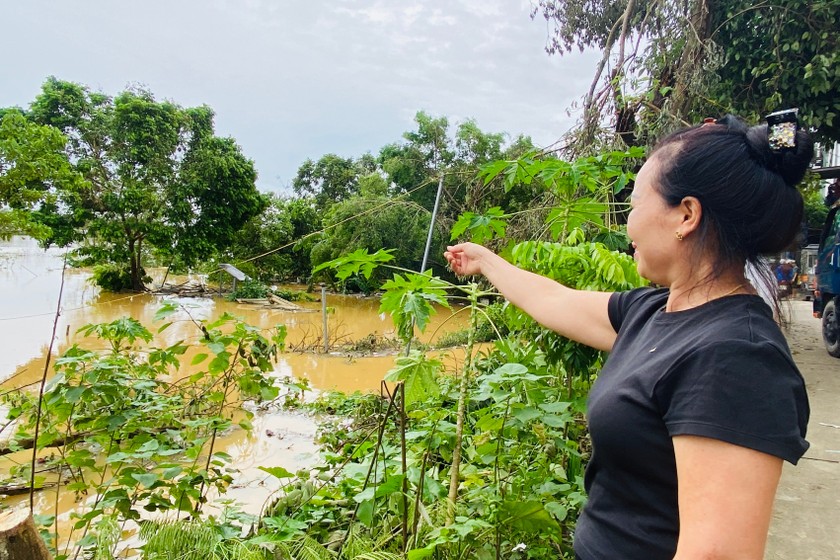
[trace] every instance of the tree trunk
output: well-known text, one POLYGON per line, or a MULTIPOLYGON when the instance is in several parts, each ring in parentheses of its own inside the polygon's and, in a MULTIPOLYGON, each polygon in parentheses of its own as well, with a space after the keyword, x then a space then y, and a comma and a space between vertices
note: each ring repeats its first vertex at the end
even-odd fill
POLYGON ((135 240, 129 236, 128 243, 128 249, 130 269, 130 276, 131 288, 136 291, 137 288, 138 276, 137 265, 135 257, 135 240))
POLYGON ((132 290, 140 292, 146 290, 142 280, 141 251, 142 253, 142 238, 137 239, 131 239, 129 242, 130 263, 131 280, 132 290))
POLYGON ((697 92, 694 86, 698 75, 705 71, 704 66, 707 61, 707 51, 711 33, 711 0, 695 0, 689 16, 689 26, 686 32, 686 43, 682 55, 677 63, 673 95, 673 105, 672 112, 683 120, 690 114, 697 92))
POLYGON ((0 512, 0 560, 48 560, 52 558, 37 530, 32 517, 27 508, 0 512))

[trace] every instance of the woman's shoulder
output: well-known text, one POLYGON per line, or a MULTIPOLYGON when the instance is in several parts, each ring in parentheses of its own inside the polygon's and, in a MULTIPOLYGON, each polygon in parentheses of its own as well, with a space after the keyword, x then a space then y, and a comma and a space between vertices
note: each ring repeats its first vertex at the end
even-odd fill
POLYGON ((668 289, 647 286, 626 291, 613 293, 609 301, 608 310, 610 322, 617 333, 629 315, 640 313, 645 315, 664 307, 668 297, 668 289))

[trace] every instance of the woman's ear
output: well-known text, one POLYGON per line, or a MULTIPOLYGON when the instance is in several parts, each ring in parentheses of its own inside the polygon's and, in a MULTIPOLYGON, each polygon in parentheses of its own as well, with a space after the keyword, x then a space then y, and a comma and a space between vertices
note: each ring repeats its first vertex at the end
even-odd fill
POLYGON ((682 199, 679 208, 682 214, 682 220, 680 226, 680 230, 683 235, 687 236, 699 228, 702 216, 702 206, 699 200, 695 197, 690 196, 682 199))

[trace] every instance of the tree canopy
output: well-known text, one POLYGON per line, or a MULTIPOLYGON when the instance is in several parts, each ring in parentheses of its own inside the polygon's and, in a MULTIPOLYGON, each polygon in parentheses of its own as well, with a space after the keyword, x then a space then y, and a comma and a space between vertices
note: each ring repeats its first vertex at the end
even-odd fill
POLYGON ((40 239, 46 239, 51 233, 49 228, 33 219, 30 211, 40 204, 54 204, 59 190, 75 187, 81 188, 81 176, 74 171, 64 151, 67 140, 57 129, 29 122, 20 110, 0 111, 0 237, 7 237, 16 234, 27 234, 40 239))
POLYGON ((840 101, 834 93, 840 85, 840 74, 837 70, 838 44, 836 22, 840 16, 840 3, 836 0, 785 0, 766 2, 693 0, 679 3, 620 0, 572 1, 538 0, 532 15, 541 15, 549 22, 548 52, 564 54, 574 48, 596 48, 604 53, 583 103, 583 118, 575 147, 578 151, 597 150, 606 125, 629 145, 646 144, 663 129, 731 112, 755 121, 770 112, 787 107, 799 107, 801 121, 825 141, 840 141, 840 101))
POLYGON ((44 84, 41 93, 31 105, 28 116, 33 122, 59 130, 68 137, 66 153, 78 172, 86 179, 91 188, 66 190, 63 204, 47 206, 41 216, 50 220, 54 233, 48 241, 64 244, 74 241, 82 242, 82 252, 123 269, 128 289, 143 289, 143 248, 147 244, 188 265, 232 243, 234 234, 249 219, 263 210, 266 203, 255 187, 256 173, 252 161, 245 157, 233 139, 215 137, 213 131, 213 111, 207 106, 185 109, 169 101, 157 101, 151 92, 133 87, 113 97, 91 91, 86 86, 50 77, 44 84))

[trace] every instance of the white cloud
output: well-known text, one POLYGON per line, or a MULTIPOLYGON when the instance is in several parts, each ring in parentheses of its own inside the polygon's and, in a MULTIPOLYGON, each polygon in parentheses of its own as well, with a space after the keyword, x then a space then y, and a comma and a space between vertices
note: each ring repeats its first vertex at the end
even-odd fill
POLYGON ((141 6, 102 0, 29 1, 0 3, 0 15, 6 24, 0 38, 0 49, 7 53, 0 85, 0 106, 30 104, 47 75, 77 81, 113 95, 132 82, 143 83, 158 96, 188 106, 206 103, 215 109, 218 133, 235 137, 259 168, 261 188, 272 189, 288 185, 301 161, 331 152, 353 157, 395 141, 414 126, 412 120, 417 110, 448 116, 452 124, 472 117, 484 131, 531 135, 537 143, 550 144, 573 123, 564 110, 588 88, 596 59, 591 55, 550 58, 544 53, 545 25, 529 19, 529 1, 498 0, 336 0, 329 2, 306 0, 213 0, 145 1, 141 6))

